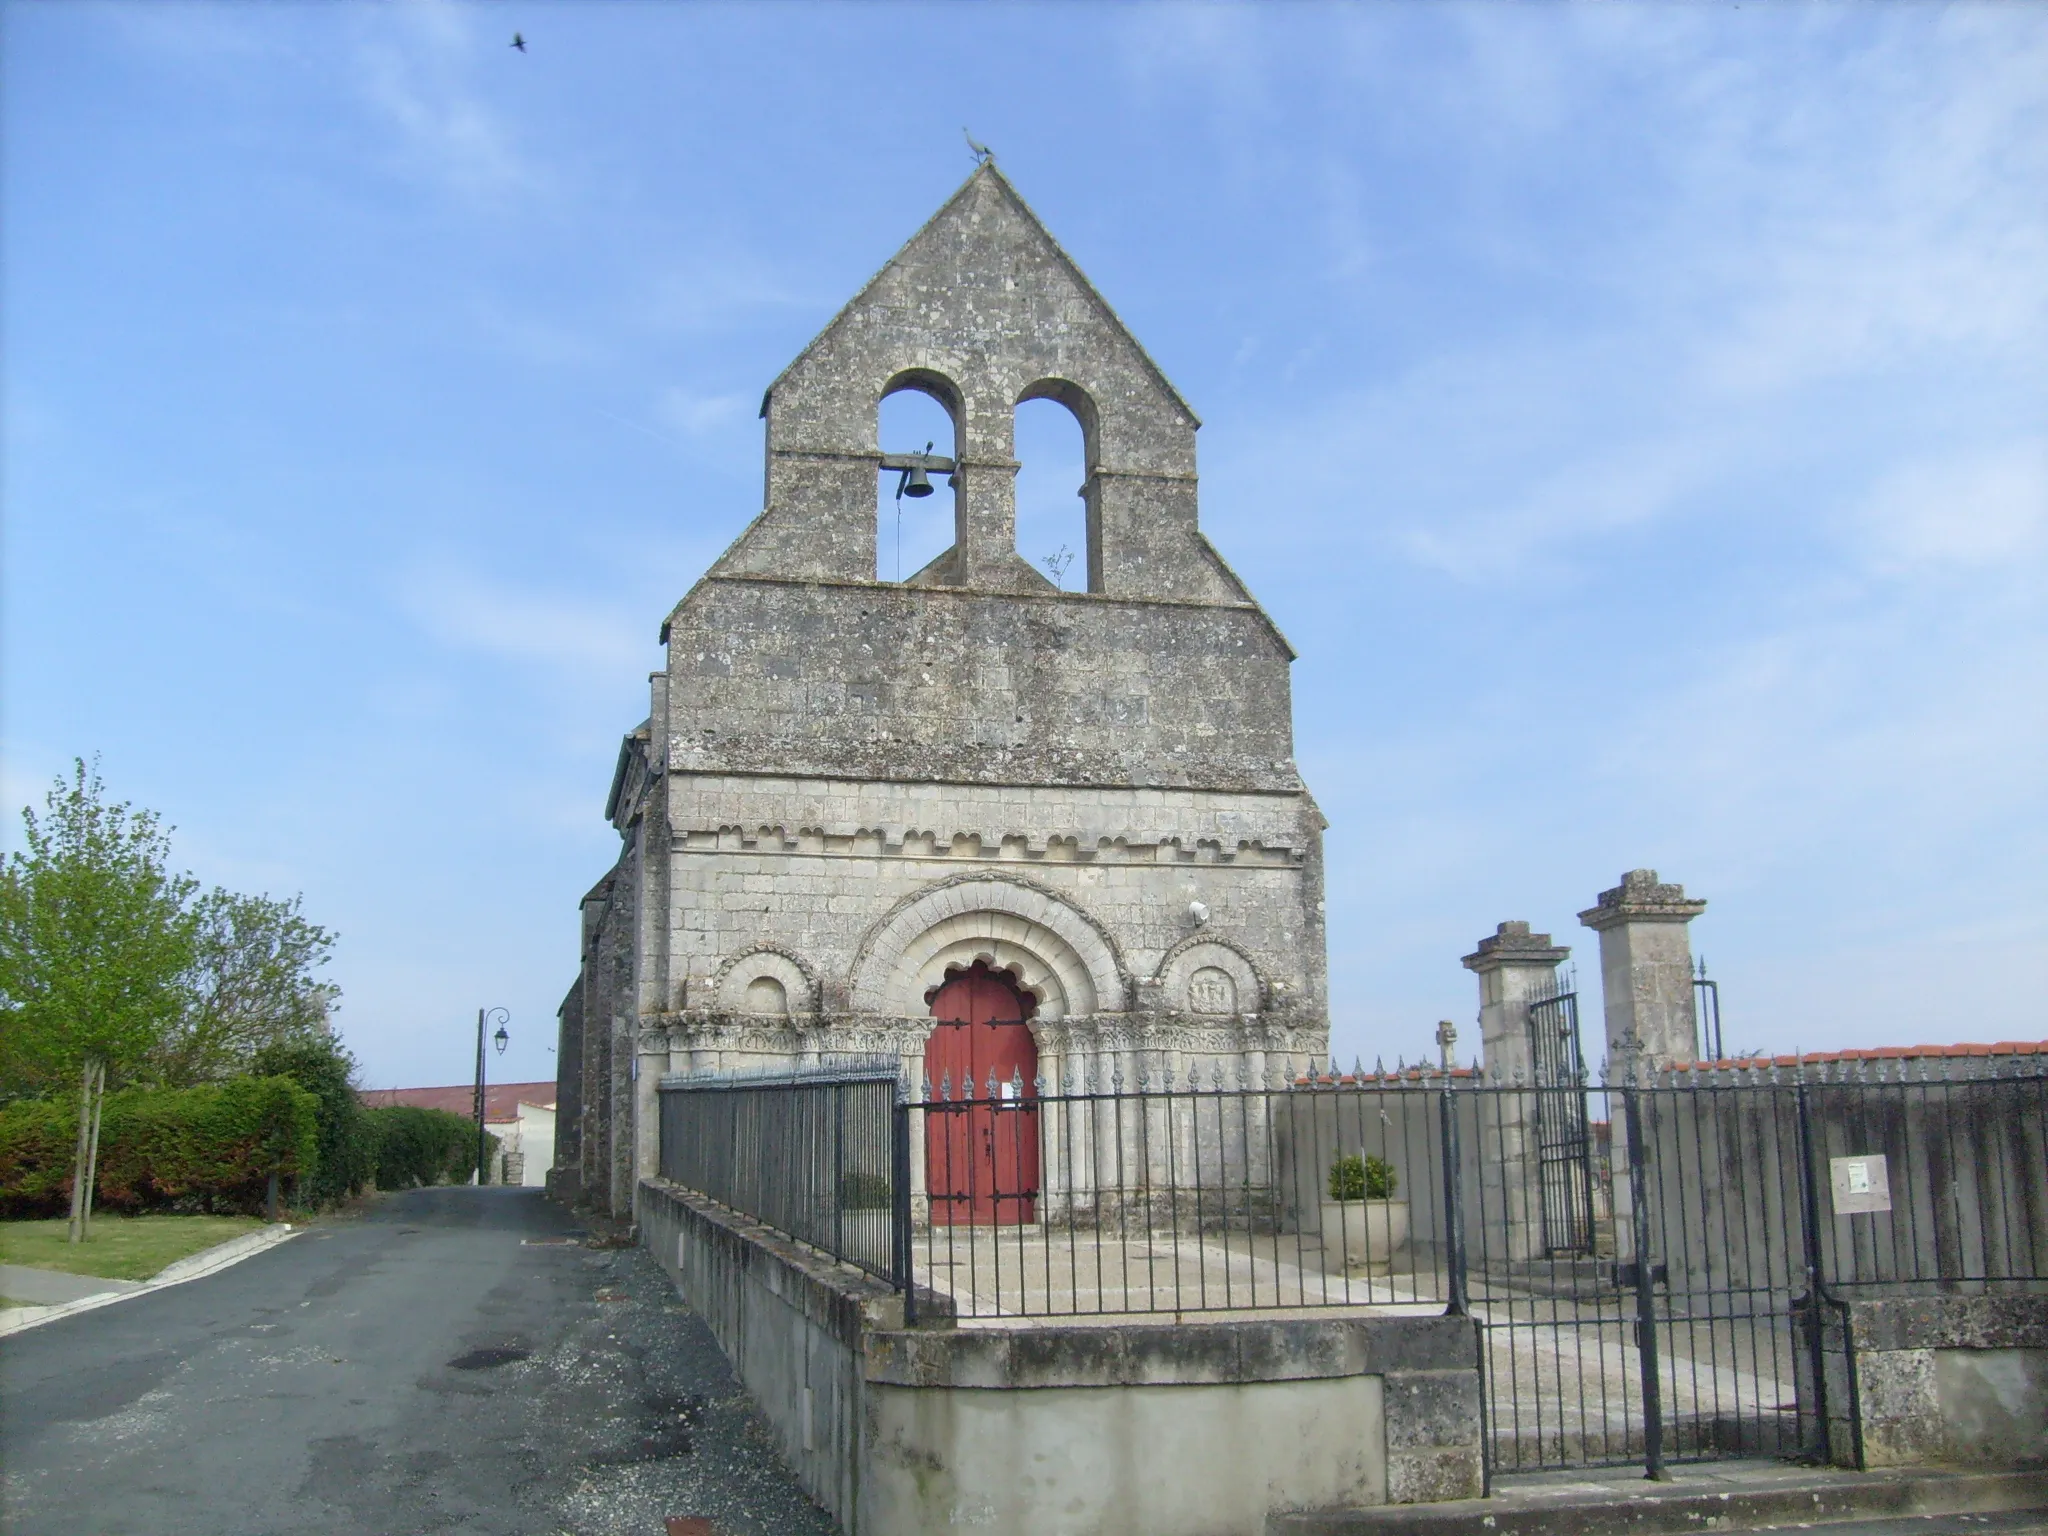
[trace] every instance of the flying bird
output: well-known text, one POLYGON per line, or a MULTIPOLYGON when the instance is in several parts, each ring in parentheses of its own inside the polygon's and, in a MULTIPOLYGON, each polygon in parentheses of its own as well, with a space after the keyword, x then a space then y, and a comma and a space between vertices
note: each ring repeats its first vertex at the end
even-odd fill
POLYGON ((515 32, 514 38, 509 46, 523 53, 527 51, 527 44, 521 33, 515 32))
POLYGON ((994 152, 986 146, 975 141, 968 130, 963 126, 963 136, 975 158, 977 165, 988 163, 994 159, 994 152))

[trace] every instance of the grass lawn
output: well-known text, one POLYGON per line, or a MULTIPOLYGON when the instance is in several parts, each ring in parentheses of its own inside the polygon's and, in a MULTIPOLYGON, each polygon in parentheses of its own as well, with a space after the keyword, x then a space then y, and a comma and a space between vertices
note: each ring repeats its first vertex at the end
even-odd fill
POLYGON ((146 1280, 174 1261, 264 1226, 259 1218, 232 1216, 150 1215, 135 1217, 102 1214, 93 1216, 90 1239, 74 1247, 66 1241, 66 1219, 0 1220, 0 1263, 64 1271, 69 1273, 127 1280, 146 1280))

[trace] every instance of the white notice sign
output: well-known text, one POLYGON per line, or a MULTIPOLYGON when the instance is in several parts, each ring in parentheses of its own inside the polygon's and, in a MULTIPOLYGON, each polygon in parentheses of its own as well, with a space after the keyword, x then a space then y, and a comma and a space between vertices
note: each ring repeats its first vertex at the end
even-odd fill
POLYGON ((1839 1215, 1888 1212, 1892 1209, 1885 1155, 1874 1154, 1831 1159, 1831 1185, 1834 1214, 1839 1215))

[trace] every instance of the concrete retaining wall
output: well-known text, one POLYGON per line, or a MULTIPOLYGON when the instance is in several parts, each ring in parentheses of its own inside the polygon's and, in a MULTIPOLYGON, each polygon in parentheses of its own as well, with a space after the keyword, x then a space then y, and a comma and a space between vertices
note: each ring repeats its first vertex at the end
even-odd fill
POLYGON ((690 1304, 704 1317, 761 1407, 804 1487, 855 1536, 888 1536, 966 1526, 997 1532, 1152 1533, 1156 1536, 1248 1536, 1281 1511, 1478 1496, 1481 1486, 1479 1379, 1473 1323, 1438 1317, 1289 1317, 1179 1324, 903 1329, 900 1299, 875 1281, 829 1264, 776 1234, 658 1179, 640 1186, 642 1236, 690 1304))
MULTIPOLYGON (((1833 1308, 1822 1336, 1832 1445, 1837 1463, 1852 1464, 1859 1431, 1864 1466, 1874 1468, 1936 1462, 2014 1467, 2048 1466, 2048 1295, 1914 1297, 1848 1302, 1846 1316, 1833 1308), (1850 1421, 1850 1371, 1854 1370, 1856 1422, 1850 1421)), ((1807 1383, 1801 1380, 1801 1402, 1811 1400, 1807 1383)), ((1806 1376, 1804 1349, 1800 1351, 1801 1376, 1806 1376)))

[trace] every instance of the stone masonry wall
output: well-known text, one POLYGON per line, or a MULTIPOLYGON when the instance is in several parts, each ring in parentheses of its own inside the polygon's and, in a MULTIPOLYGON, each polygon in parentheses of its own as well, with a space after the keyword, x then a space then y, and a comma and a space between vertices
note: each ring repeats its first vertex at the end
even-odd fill
POLYGON ((647 721, 625 738, 606 811, 624 843, 584 950, 582 1189, 622 1210, 656 1159, 654 1080, 665 1070, 740 1067, 876 1049, 899 1055, 915 1083, 933 989, 978 960, 1011 972, 1030 997, 1048 1082, 1085 1076, 1118 1051, 1123 1069, 1196 1060, 1262 1082, 1328 1044, 1320 814, 1293 762, 1289 645, 1198 528, 1194 413, 1003 177, 984 164, 767 389, 764 509, 669 615, 647 721), (1015 411, 1031 399, 1057 400, 1080 422, 1086 456, 1087 590, 1061 592, 1015 550, 1015 411), (879 402, 905 388, 937 399, 955 427, 933 477, 956 489, 955 545, 905 582, 878 580, 875 545, 881 459, 922 446, 878 441, 879 402))

